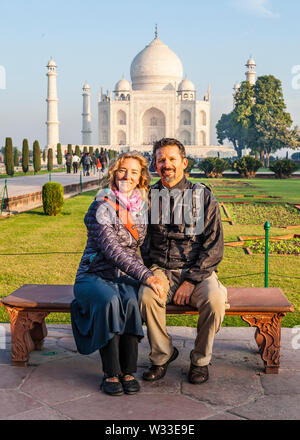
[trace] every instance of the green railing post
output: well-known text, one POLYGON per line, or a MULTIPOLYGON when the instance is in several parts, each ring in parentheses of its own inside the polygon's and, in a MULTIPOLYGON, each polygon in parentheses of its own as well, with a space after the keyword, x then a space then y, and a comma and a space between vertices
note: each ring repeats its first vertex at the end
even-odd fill
POLYGON ((49 173, 49 182, 51 182, 51 173, 49 173))
POLYGON ((264 224, 265 234, 265 286, 267 289, 268 285, 268 279, 269 257, 269 233, 271 225, 268 221, 264 224))
POLYGON ((82 171, 80 171, 80 193, 82 193, 82 171))

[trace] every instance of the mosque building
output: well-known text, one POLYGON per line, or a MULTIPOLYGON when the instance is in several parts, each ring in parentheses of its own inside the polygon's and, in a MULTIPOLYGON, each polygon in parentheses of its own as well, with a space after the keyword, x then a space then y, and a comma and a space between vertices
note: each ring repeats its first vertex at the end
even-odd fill
MULTIPOLYGON (((164 137, 178 138, 186 147, 187 154, 196 157, 216 156, 225 157, 236 156, 235 150, 229 145, 211 146, 210 141, 211 99, 209 86, 202 100, 197 99, 197 92, 193 83, 189 78, 183 76, 183 65, 178 56, 165 44, 159 39, 156 27, 155 38, 148 45, 135 56, 130 67, 130 81, 123 77, 119 80, 112 91, 103 92, 103 87, 98 95, 98 145, 94 145, 95 148, 103 147, 121 152, 129 150, 138 150, 142 152, 151 152, 154 142, 164 137)), ((52 59, 48 65, 48 96, 47 147, 55 148, 58 137, 58 129, 57 92, 50 89, 56 86, 56 65, 52 59)), ((83 87, 82 137, 80 146, 91 145, 91 134, 90 87, 86 82, 83 87)))

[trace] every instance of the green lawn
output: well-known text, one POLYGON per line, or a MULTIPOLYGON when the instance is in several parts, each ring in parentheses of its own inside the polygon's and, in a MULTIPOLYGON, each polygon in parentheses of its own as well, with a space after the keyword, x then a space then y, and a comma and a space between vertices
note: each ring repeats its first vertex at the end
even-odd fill
MULTIPOLYGON (((73 284, 78 265, 86 242, 86 231, 83 222, 83 218, 96 192, 92 191, 66 200, 63 212, 59 217, 45 217, 41 208, 10 218, 0 220, 0 262, 1 266, 0 277, 0 297, 6 296, 24 284, 73 284)), ((264 255, 246 255, 242 248, 232 248, 225 246, 224 258, 219 267, 219 278, 227 286, 264 286, 264 255)), ((210 183, 215 194, 220 201, 224 191, 230 195, 233 187, 236 193, 244 193, 253 191, 276 196, 286 197, 285 201, 300 203, 300 180, 296 179, 278 181, 274 180, 258 179, 254 181, 233 179, 200 179, 205 183, 210 183), (248 182, 250 186, 244 184, 248 182)), ((269 286, 280 287, 294 305, 296 312, 283 318, 283 326, 291 327, 300 323, 300 303, 299 296, 300 286, 299 257, 295 256, 284 257, 271 254, 269 270, 270 274, 269 286)), ((225 242, 236 241, 240 235, 264 235, 263 225, 242 225, 236 224, 232 226, 224 222, 224 232, 225 242)), ((197 326, 197 316, 172 316, 167 319, 168 325, 197 326)), ((50 314, 46 321, 53 323, 70 323, 70 314, 50 314)), ((248 326, 238 317, 227 316, 224 321, 223 326, 248 326)), ((9 322, 9 318, 3 306, 0 310, 0 322, 9 322)), ((283 235, 283 229, 271 227, 270 235, 283 235)), ((293 229, 293 233, 300 234, 300 228, 293 229)))

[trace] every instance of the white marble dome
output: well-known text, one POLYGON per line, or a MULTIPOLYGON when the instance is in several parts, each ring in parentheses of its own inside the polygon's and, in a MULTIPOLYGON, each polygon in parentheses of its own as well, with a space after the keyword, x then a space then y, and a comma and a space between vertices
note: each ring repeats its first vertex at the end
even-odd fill
POLYGON ((187 78, 185 78, 179 85, 178 90, 181 91, 195 91, 195 87, 192 81, 191 81, 187 78))
POLYGON ((129 81, 124 78, 120 79, 115 86, 115 90, 116 92, 119 91, 119 92, 130 91, 130 85, 129 81))
POLYGON ((130 71, 133 90, 164 90, 175 89, 177 83, 181 82, 183 75, 183 69, 182 64, 179 58, 168 46, 162 43, 157 37, 140 52, 135 57, 132 62, 130 71))

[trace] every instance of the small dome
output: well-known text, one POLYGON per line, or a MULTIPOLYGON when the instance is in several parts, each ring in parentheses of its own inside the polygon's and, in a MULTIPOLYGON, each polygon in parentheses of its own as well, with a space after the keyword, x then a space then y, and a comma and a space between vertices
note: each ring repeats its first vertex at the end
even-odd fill
POLYGON ((126 92, 130 91, 130 85, 129 81, 124 78, 123 77, 120 81, 119 80, 115 86, 115 91, 118 92, 126 92))
POLYGON ((90 87, 88 83, 87 82, 83 85, 83 89, 90 89, 90 87))
POLYGON ((236 82, 234 86, 234 90, 238 90, 240 87, 240 86, 239 82, 236 82))
POLYGON ((193 83, 187 78, 185 78, 179 85, 178 90, 181 91, 195 91, 195 87, 193 83))

